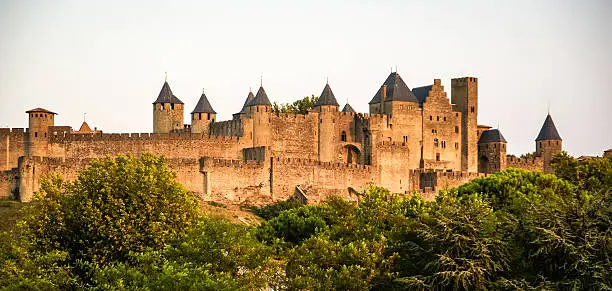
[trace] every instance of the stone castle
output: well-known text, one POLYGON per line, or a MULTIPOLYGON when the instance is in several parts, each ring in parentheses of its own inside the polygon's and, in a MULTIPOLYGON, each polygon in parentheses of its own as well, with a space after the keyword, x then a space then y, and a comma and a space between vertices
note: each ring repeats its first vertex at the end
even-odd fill
POLYGON ((86 167, 93 158, 129 153, 137 154, 148 152, 165 156, 180 182, 188 189, 207 199, 240 203, 246 201, 261 203, 286 198, 299 192, 301 198, 316 202, 330 195, 338 195, 354 200, 354 193, 371 184, 383 186, 397 193, 408 193, 416 190, 429 199, 442 187, 459 185, 475 178, 512 167, 550 172, 551 157, 562 151, 562 141, 549 114, 536 140, 536 152, 528 158, 517 158, 506 155, 506 141, 499 130, 478 124, 478 78, 470 77, 451 79, 451 99, 438 78, 430 85, 410 89, 397 72, 391 72, 369 103, 369 113, 358 113, 347 103, 341 111, 330 85, 326 84, 315 106, 306 114, 275 114, 263 86, 255 94, 249 93, 241 110, 230 120, 219 122, 206 94, 202 94, 191 114, 191 124, 184 124, 185 104, 174 95, 168 83, 164 82, 158 97, 153 103, 153 133, 103 133, 84 122, 79 130, 53 124, 56 113, 40 108, 28 110, 29 128, 0 128, 0 198, 11 195, 28 202, 40 185, 39 179, 57 171, 68 180, 76 178, 78 170, 86 167))

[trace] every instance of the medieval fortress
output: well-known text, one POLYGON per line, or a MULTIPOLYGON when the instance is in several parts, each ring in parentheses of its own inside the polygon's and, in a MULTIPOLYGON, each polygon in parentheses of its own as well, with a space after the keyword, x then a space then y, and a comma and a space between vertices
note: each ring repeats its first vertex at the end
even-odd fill
POLYGON ((177 175, 177 179, 188 189, 207 199, 240 203, 246 201, 263 202, 287 198, 297 192, 310 201, 317 202, 329 195, 340 195, 348 199, 354 198, 352 189, 359 191, 370 184, 383 186, 397 193, 408 193, 416 190, 430 198, 441 188, 462 184, 474 178, 512 167, 550 172, 551 157, 562 151, 562 141, 549 114, 536 140, 536 151, 532 157, 519 159, 506 155, 506 141, 499 130, 478 124, 478 79, 473 77, 451 79, 451 99, 438 78, 430 85, 410 89, 397 72, 391 72, 369 103, 369 113, 356 113, 348 103, 341 109, 330 86, 326 84, 314 108, 304 115, 273 114, 270 100, 262 86, 255 95, 249 93, 240 112, 233 114, 232 120, 219 121, 207 97, 203 93, 191 113, 190 125, 184 123, 185 104, 174 95, 168 83, 164 83, 158 97, 153 103, 153 133, 105 133, 91 129, 85 121, 79 130, 54 124, 54 112, 41 108, 26 111, 29 119, 29 128, 0 128, 0 197, 14 196, 28 202, 40 186, 40 178, 55 172, 70 180, 76 178, 78 170, 86 167, 92 159, 128 153, 138 154, 148 152, 164 156, 177 175))

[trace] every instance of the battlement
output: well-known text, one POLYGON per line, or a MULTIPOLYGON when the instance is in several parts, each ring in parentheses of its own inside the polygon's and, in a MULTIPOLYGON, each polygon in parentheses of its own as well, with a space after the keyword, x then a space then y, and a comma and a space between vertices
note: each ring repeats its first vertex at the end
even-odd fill
POLYGON ((213 141, 239 141, 241 137, 235 136, 209 136, 204 133, 192 133, 184 132, 182 133, 106 133, 84 134, 80 134, 62 133, 54 134, 49 137, 50 142, 81 141, 123 141, 154 140, 162 141, 167 140, 198 140, 207 139, 213 141))
POLYGON ((293 158, 277 157, 273 157, 273 162, 278 164, 287 165, 312 166, 318 166, 323 167, 329 169, 347 169, 345 168, 354 169, 359 169, 369 171, 371 170, 371 166, 365 165, 345 163, 333 162, 322 162, 312 159, 293 158))
POLYGON ((530 164, 534 165, 538 163, 541 163, 542 159, 541 157, 525 158, 519 158, 512 156, 507 156, 507 161, 510 165, 510 163, 515 164, 530 164))
POLYGON ((27 128, 0 128, 0 136, 22 136, 23 134, 28 132, 27 128))
POLYGON ((306 114, 296 114, 282 113, 275 115, 275 118, 279 120, 285 121, 292 122, 300 120, 305 120, 310 117, 308 116, 313 116, 313 114, 310 114, 310 112, 306 114))
POLYGON ((262 167, 264 163, 263 161, 249 160, 248 161, 231 159, 211 158, 204 158, 200 160, 201 167, 209 166, 209 165, 205 165, 206 161, 210 161, 210 165, 214 167, 224 167, 245 168, 258 168, 262 167))
POLYGON ((454 86, 460 86, 464 85, 468 83, 476 83, 478 80, 478 78, 474 77, 464 77, 460 78, 455 78, 451 79, 451 84, 454 86))
POLYGON ((243 136, 242 120, 238 119, 232 119, 232 120, 210 123, 210 136, 243 136))

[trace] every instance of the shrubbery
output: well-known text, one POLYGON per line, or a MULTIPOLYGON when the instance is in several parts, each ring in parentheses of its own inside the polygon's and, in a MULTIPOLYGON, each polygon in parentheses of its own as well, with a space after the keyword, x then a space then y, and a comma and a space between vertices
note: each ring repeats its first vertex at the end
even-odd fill
POLYGON ((556 175, 512 169, 473 181, 458 188, 441 191, 434 201, 424 201, 416 195, 400 196, 378 187, 368 188, 356 204, 334 197, 318 205, 303 206, 293 202, 282 202, 253 210, 265 219, 258 227, 249 227, 198 215, 194 198, 177 183, 161 158, 145 155, 140 158, 128 156, 96 161, 71 184, 56 177, 43 183, 41 194, 27 208, 17 230, 0 236, 0 286, 21 289, 199 289, 210 290, 295 289, 314 290, 345 289, 472 290, 565 289, 608 290, 612 287, 611 187, 612 165, 610 158, 579 162, 566 155, 555 157, 556 175))

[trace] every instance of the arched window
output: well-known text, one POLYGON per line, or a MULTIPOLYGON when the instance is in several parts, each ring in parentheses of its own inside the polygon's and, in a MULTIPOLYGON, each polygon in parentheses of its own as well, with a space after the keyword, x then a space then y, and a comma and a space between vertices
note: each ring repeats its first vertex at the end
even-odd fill
POLYGON ((434 139, 434 146, 437 147, 439 146, 439 141, 436 137, 436 139, 434 139))
POLYGON ((347 140, 347 136, 345 131, 342 131, 341 136, 341 140, 342 142, 346 142, 347 140))

